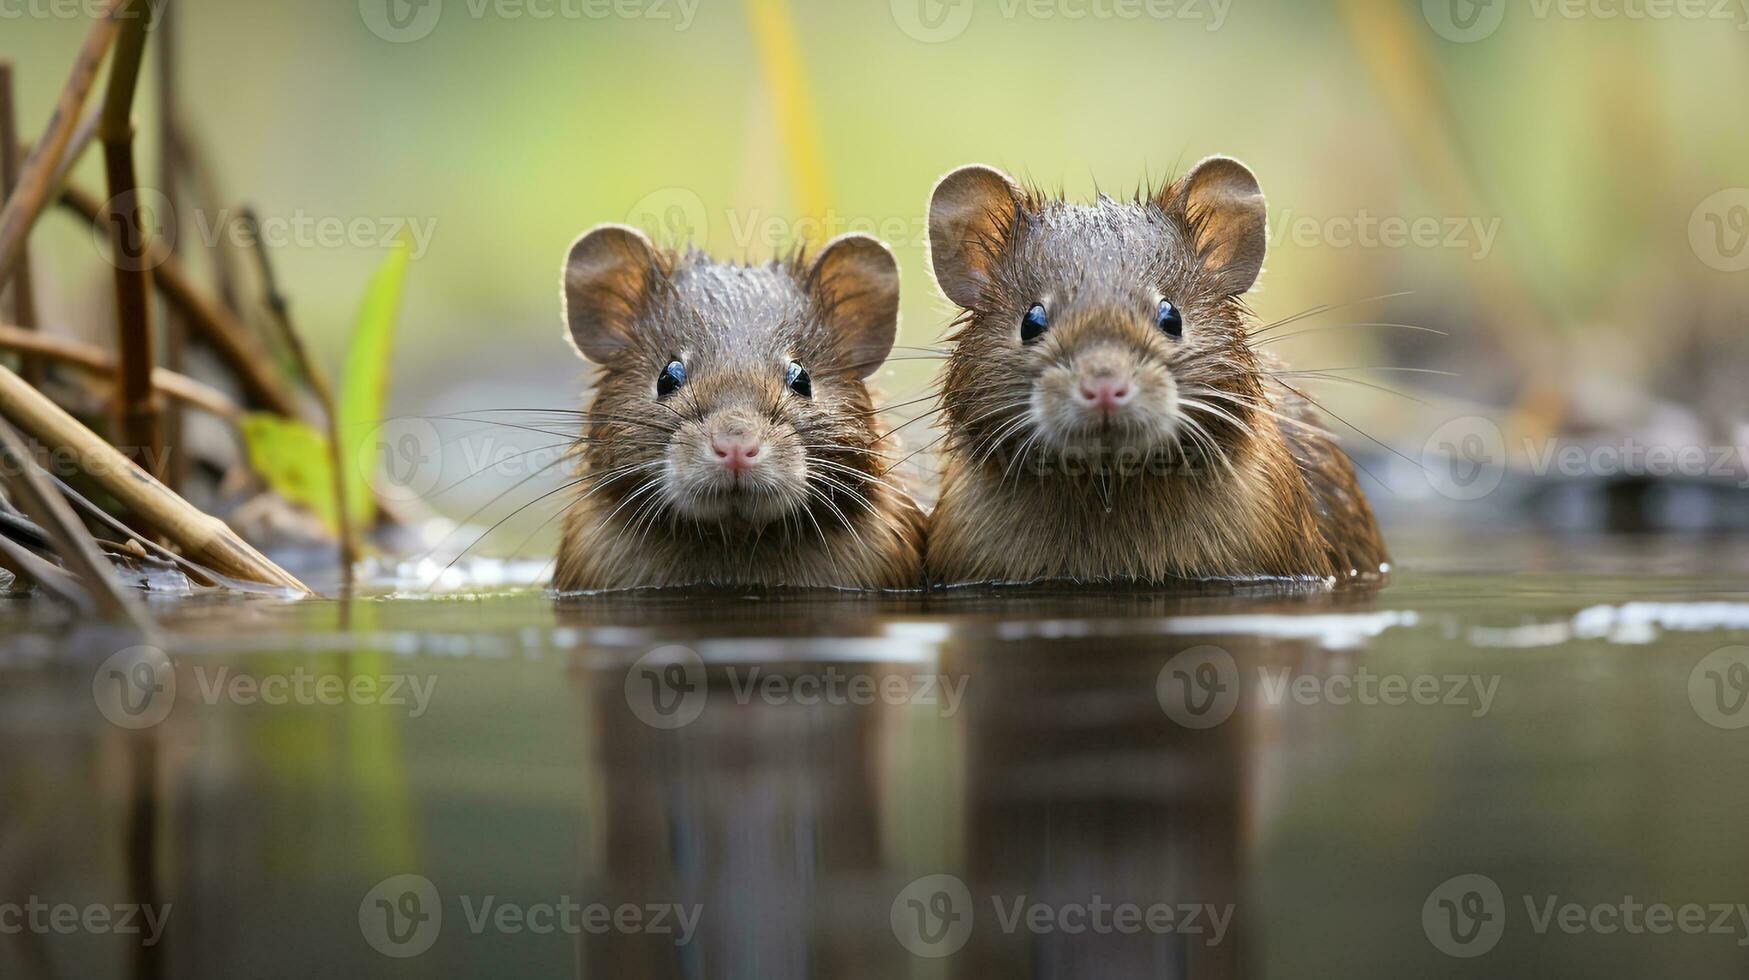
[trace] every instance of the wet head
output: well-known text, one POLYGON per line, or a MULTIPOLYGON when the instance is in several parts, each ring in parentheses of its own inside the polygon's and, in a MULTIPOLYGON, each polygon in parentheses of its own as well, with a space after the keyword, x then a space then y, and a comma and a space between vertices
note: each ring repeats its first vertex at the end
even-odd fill
POLYGON ((1072 204, 1023 189, 999 170, 975 165, 956 170, 937 185, 930 211, 932 262, 945 293, 966 311, 959 320, 944 380, 944 400, 955 447, 980 459, 1050 458, 1118 453, 1224 463, 1238 448, 1251 414, 1265 404, 1263 377, 1244 336, 1245 309, 1239 298, 1256 279, 1264 254, 1264 200, 1251 173, 1234 160, 1213 157, 1176 182, 1124 202, 1101 194, 1092 204, 1072 204))
POLYGON ((580 493, 603 495, 626 526, 680 521, 722 529, 761 531, 769 525, 831 518, 839 494, 864 492, 881 474, 875 413, 864 378, 880 365, 893 343, 898 294, 897 269, 884 245, 866 236, 846 236, 831 243, 810 263, 800 255, 752 266, 716 262, 698 251, 676 256, 656 249, 639 231, 606 225, 577 240, 566 262, 565 299, 572 342, 599 370, 580 448, 585 461, 580 493))

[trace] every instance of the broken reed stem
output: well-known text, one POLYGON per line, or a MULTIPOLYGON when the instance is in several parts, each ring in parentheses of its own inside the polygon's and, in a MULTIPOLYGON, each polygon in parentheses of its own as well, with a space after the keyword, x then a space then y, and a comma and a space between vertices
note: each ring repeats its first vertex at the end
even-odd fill
POLYGON ((90 520, 96 521, 127 539, 138 542, 151 554, 179 568, 193 580, 200 584, 210 587, 224 585, 235 587, 239 584, 225 579, 213 570, 200 565, 144 537, 137 535, 124 524, 100 508, 75 490, 63 479, 55 478, 56 487, 67 501, 90 520))
MULTIPOLYGON (((117 368, 114 357, 98 346, 67 338, 0 323, 0 348, 29 356, 67 364, 113 382, 117 368)), ((198 408, 230 421, 239 419, 243 410, 221 391, 197 380, 165 368, 156 368, 153 375, 153 383, 160 393, 182 404, 198 408)))
MULTIPOLYGON (((17 132, 16 101, 13 79, 13 64, 9 61, 0 61, 0 205, 9 200, 19 182, 22 151, 17 132)), ((16 323, 27 329, 34 329, 38 326, 28 246, 21 248, 15 264, 15 274, 11 277, 12 314, 16 323)), ((40 386, 43 374, 41 362, 37 358, 26 356, 20 362, 22 375, 32 384, 40 386)), ((7 283, 6 277, 0 275, 0 291, 4 291, 7 283)))
MULTIPOLYGON (((170 255, 162 243, 148 238, 142 238, 147 264, 153 267, 153 281, 168 301, 187 317, 190 325, 237 377, 248 397, 263 408, 285 417, 302 418, 303 414, 295 396, 275 371, 268 354, 229 309, 203 294, 196 286, 178 259, 170 255)), ((101 221, 104 206, 90 193, 69 185, 62 190, 61 202, 68 208, 93 223, 101 221)))
POLYGON ((151 622, 137 602, 119 586, 111 572, 111 566, 86 528, 40 468, 24 440, 10 424, 0 419, 0 470, 18 508, 41 527, 49 537, 56 555, 86 587, 99 613, 109 621, 130 623, 142 633, 151 631, 151 622))
POLYGON ((102 12, 89 31, 49 120, 43 137, 36 141, 21 170, 17 188, 0 211, 0 277, 8 276, 22 251, 30 230, 54 190, 54 176, 100 66, 120 27, 117 11, 123 0, 107 0, 102 12))
POLYGON ((125 0, 121 33, 115 47, 98 134, 102 144, 109 199, 107 217, 115 284, 118 346, 120 364, 117 406, 119 440, 137 460, 153 468, 162 466, 164 445, 160 408, 152 378, 157 355, 151 298, 151 271, 144 261, 145 216, 141 204, 133 149, 134 133, 131 112, 147 36, 146 0, 125 0))
MULTIPOLYGON (((156 28, 156 81, 158 136, 157 184, 171 214, 181 214, 179 181, 181 176, 176 128, 180 117, 177 108, 178 85, 176 68, 177 36, 180 18, 177 4, 168 4, 159 10, 156 28)), ((162 318, 162 366, 172 372, 186 373, 187 319, 173 308, 166 307, 162 318)), ((187 482, 190 454, 173 452, 166 458, 164 480, 171 489, 179 492, 187 482)), ((183 409, 179 404, 166 405, 163 423, 167 443, 179 447, 184 441, 183 409)), ((174 256, 180 249, 180 241, 171 241, 168 249, 174 256)))
POLYGON ((288 301, 280 290, 268 250, 261 238, 259 220, 253 209, 245 207, 241 214, 250 244, 256 256, 265 296, 265 303, 284 343, 292 352, 301 372, 321 404, 327 426, 332 485, 339 533, 342 589, 350 595, 354 582, 354 570, 358 557, 358 545, 346 498, 340 425, 333 390, 324 372, 310 353, 290 318, 288 301))
POLYGON ((192 558, 222 574, 309 594, 309 588, 233 534, 223 522, 204 513, 172 492, 8 368, 0 367, 0 413, 51 451, 71 454, 79 463, 81 471, 101 485, 130 512, 192 558))

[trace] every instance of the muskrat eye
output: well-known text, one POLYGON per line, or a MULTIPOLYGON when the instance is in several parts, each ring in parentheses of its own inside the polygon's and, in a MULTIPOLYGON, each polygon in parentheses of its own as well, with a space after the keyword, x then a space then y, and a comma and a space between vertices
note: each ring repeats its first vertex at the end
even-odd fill
POLYGON ((684 365, 677 359, 668 363, 658 376, 656 388, 658 399, 665 398, 680 388, 686 382, 686 373, 684 365))
POLYGON ((811 398, 812 393, 811 380, 807 372, 797 362, 791 361, 786 372, 786 385, 795 393, 803 397, 811 398))
POLYGON ((1024 343, 1031 343, 1047 331, 1049 324, 1048 317, 1042 304, 1035 303, 1026 312, 1023 317, 1020 330, 1021 338, 1024 343))
POLYGON ((1169 301, 1162 299, 1159 304, 1157 312, 1157 325, 1166 335, 1175 339, 1181 338, 1183 333, 1183 318, 1179 310, 1169 301))

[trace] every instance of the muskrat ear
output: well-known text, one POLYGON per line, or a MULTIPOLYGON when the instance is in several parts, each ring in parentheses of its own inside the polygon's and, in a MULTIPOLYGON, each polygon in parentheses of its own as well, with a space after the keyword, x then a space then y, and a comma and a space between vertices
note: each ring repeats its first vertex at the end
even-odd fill
POLYGON ((655 248, 642 232, 624 225, 603 224, 580 237, 570 248, 563 272, 563 299, 571 340, 584 358, 603 364, 626 346, 659 264, 655 248))
POLYGON ((1255 177, 1245 165, 1230 157, 1214 156, 1199 162, 1184 178, 1163 190, 1161 205, 1184 221, 1206 268, 1216 275, 1227 295, 1243 294, 1255 283, 1264 261, 1267 243, 1265 198, 1255 177))
POLYGON ((991 282, 991 266, 1007 243, 1016 219, 1023 193, 1017 184, 1000 170, 976 164, 958 168, 940 180, 933 193, 929 210, 930 259, 938 284, 950 300, 964 308, 974 308, 991 282))
POLYGON ((848 233, 831 240, 822 250, 808 273, 808 290, 824 317, 844 358, 844 366, 861 377, 868 377, 884 363, 896 340, 899 299, 899 271, 893 256, 883 242, 865 234, 848 233))

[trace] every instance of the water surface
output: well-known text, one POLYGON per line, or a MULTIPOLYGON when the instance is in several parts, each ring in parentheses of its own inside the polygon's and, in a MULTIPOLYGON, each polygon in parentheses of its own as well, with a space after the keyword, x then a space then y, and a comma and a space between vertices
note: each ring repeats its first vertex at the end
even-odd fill
POLYGON ((31 603, 0 606, 0 800, 0 925, 28 924, 0 935, 0 976, 1182 977, 1725 976, 1749 968, 1749 779, 1749 608, 1742 541, 1664 536, 1595 539, 1427 535, 1396 540, 1399 567, 1387 589, 1327 595, 1230 588, 1169 595, 1131 590, 967 590, 928 596, 645 595, 554 599, 541 592, 435 597, 418 590, 350 602, 184 598, 154 606, 171 632, 160 660, 87 629, 69 637, 31 603), (80 910, 147 905, 162 919, 157 943, 82 919, 70 929, 18 919, 32 903, 80 910))

